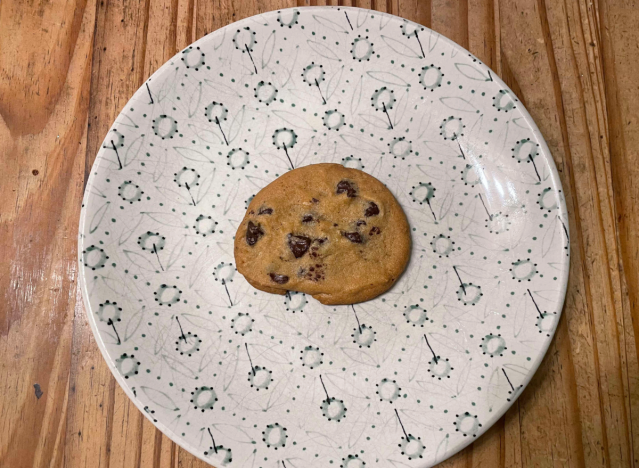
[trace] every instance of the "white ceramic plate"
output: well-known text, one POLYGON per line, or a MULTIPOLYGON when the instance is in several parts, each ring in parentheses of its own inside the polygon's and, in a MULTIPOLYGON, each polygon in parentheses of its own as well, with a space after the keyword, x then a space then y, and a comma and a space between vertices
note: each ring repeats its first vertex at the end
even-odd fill
POLYGON ((109 131, 91 173, 84 200, 79 239, 80 277, 89 320, 105 358, 127 395, 168 436, 195 455, 218 466, 255 467, 426 467, 440 462, 476 439, 504 413, 530 380, 552 339, 564 299, 569 268, 567 218, 560 182, 548 148, 529 114, 502 81, 475 57, 437 33, 397 17, 364 9, 307 7, 265 13, 222 28, 185 49, 158 70, 132 98, 109 131), (404 208, 412 228, 413 250, 409 268, 391 291, 368 303, 329 308, 298 292, 282 298, 252 289, 234 267, 233 237, 251 196, 293 166, 333 161, 369 172, 387 185, 404 208))

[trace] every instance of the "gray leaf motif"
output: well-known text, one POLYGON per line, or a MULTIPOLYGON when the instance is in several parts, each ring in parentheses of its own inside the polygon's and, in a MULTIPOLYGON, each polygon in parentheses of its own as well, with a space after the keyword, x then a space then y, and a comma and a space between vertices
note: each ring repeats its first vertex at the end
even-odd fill
POLYGON ((316 444, 320 446, 335 449, 339 446, 338 442, 330 438, 329 436, 319 432, 313 431, 305 431, 309 441, 311 441, 316 444))
POLYGON ((370 152, 378 154, 382 152, 380 149, 368 141, 357 136, 353 135, 340 135, 339 138, 343 140, 345 144, 354 149, 359 151, 366 152, 370 152))
POLYGON ((300 116, 288 111, 277 110, 273 110, 272 114, 276 116, 285 122, 296 130, 298 129, 315 130, 315 128, 301 116, 300 116))
POLYGON ((453 204, 455 196, 454 190, 451 190, 445 194, 440 206, 438 220, 440 221, 444 219, 448 214, 453 204))
POLYGON ((210 247, 206 246, 199 255, 196 260, 191 267, 188 278, 188 282, 189 288, 193 288, 193 287, 201 278, 206 269, 211 267, 209 260, 209 256, 212 249, 210 247))
POLYGON ((106 276, 101 276, 100 278, 103 284, 114 293, 120 296, 127 295, 131 294, 130 300, 136 300, 140 298, 136 295, 134 295, 132 290, 120 279, 106 276))
POLYGON ((160 103, 169 95, 173 95, 178 84, 178 80, 177 77, 180 72, 177 66, 172 73, 167 75, 162 84, 158 92, 157 97, 157 102, 160 103))
POLYGON ((408 88, 401 92, 401 97, 399 97, 393 117, 393 123, 395 127, 400 123, 404 116, 406 112, 408 104, 409 99, 408 98, 409 90, 408 88))
POLYGON ((417 135, 417 139, 420 139, 424 137, 424 135, 427 131, 429 129, 432 118, 432 113, 422 113, 419 124, 419 130, 417 135))
POLYGON ((222 94, 236 98, 242 98, 242 96, 234 89, 223 83, 208 79, 204 79, 204 84, 212 88, 215 94, 222 94))
POLYGON ((488 382, 487 392, 488 398, 488 407, 491 412, 496 403, 500 403, 504 398, 504 394, 508 393, 502 388, 502 379, 505 380, 502 373, 499 367, 495 367, 492 372, 490 378, 488 382))
MULTIPOLYGON (((455 353, 465 353, 465 348, 460 344, 458 340, 451 339, 447 336, 437 332, 429 333, 429 335, 433 341, 451 351, 455 353)), ((446 353, 442 352, 440 353, 443 355, 446 353)))
POLYGON ((185 321, 197 328, 214 332, 218 333, 222 331, 222 329, 220 325, 215 318, 215 315, 209 315, 201 316, 193 314, 184 313, 179 315, 185 321))
POLYGON ((430 379, 431 380, 418 380, 416 381, 419 387, 427 394, 431 396, 437 395, 447 397, 445 398, 450 398, 453 391, 447 384, 430 379))
POLYGON ((558 289, 552 289, 548 290, 535 290, 534 293, 536 297, 545 300, 543 301, 548 301, 552 304, 556 303, 558 300, 560 292, 558 289))
POLYGON ((413 348, 410 355, 408 359, 408 369, 410 369, 410 372, 408 376, 408 382, 412 382, 416 378, 419 373, 420 377, 423 371, 422 366, 429 362, 431 358, 430 352, 425 346, 425 341, 419 339, 419 342, 413 344, 413 348))
POLYGON ((433 308, 440 304, 444 297, 446 293, 449 280, 449 273, 447 270, 443 275, 438 277, 435 284, 433 296, 433 308))
POLYGON ((434 424, 432 419, 424 417, 424 410, 417 410, 403 409, 398 411, 401 415, 402 421, 410 421, 410 425, 411 427, 415 424, 430 430, 439 430, 440 428, 438 425, 434 424))
POLYGON ((263 402, 265 394, 260 392, 258 395, 253 395, 247 394, 246 390, 242 393, 236 393, 230 392, 225 395, 235 404, 235 407, 229 405, 232 410, 239 408, 244 411, 248 412, 263 413, 265 412, 265 405, 263 402))
POLYGON ((475 315, 475 308, 461 309, 444 303, 444 308, 446 309, 446 313, 444 316, 447 321, 453 321, 475 323, 482 323, 482 320, 475 315))
POLYGON ((228 352, 227 356, 225 360, 222 365, 222 369, 220 372, 221 381, 223 386, 223 391, 226 392, 230 386, 236 375, 239 361, 239 345, 235 347, 235 350, 228 352))
POLYGON ((343 64, 330 78, 328 81, 326 95, 327 102, 339 88, 344 70, 343 64))
POLYGON ((522 376, 523 377, 528 377, 530 373, 530 369, 527 368, 516 364, 504 364, 503 367, 510 372, 514 372, 522 376))
POLYGON ((328 374, 323 374, 323 377, 333 390, 334 389, 340 395, 347 396, 358 399, 368 399, 369 395, 365 392, 365 388, 359 387, 355 385, 349 380, 347 380, 340 375, 328 374))
POLYGON ((118 127, 122 127, 139 128, 135 121, 133 121, 130 115, 121 113, 117 118, 116 122, 115 123, 118 127))
POLYGON ((393 17, 393 16, 380 12, 376 14, 378 14, 380 18, 380 25, 379 27, 380 31, 384 29, 386 27, 393 17))
POLYGON ((458 396, 461 395, 465 388, 469 377, 472 365, 471 359, 468 360, 459 373, 459 377, 456 384, 456 393, 458 396))
POLYGON ((163 351, 169 337, 170 332, 170 328, 166 325, 162 325, 162 326, 155 328, 155 332, 154 351, 154 355, 158 355, 163 351))
POLYGON ((408 43, 408 41, 401 41, 381 34, 381 38, 386 44, 389 47, 396 53, 406 57, 415 58, 422 58, 421 53, 419 52, 408 43))
POLYGON ((352 361, 359 364, 376 367, 378 364, 376 360, 367 352, 362 349, 357 349, 351 348, 341 347, 342 352, 352 361))
POLYGON ((194 88, 189 98, 188 111, 188 115, 191 119, 197 112, 199 108, 202 96, 202 82, 200 82, 194 86, 189 86, 189 88, 194 88))
POLYGON ((358 81, 353 90, 351 98, 350 109, 352 115, 354 115, 358 108, 360 104, 362 95, 363 87, 363 75, 361 75, 358 81))
POLYGON ((417 169, 429 178, 426 180, 439 180, 447 182, 455 180, 455 175, 450 173, 442 164, 416 164, 417 169))
POLYGON ((357 27, 359 28, 367 21, 369 17, 370 11, 365 9, 357 9, 357 27))
POLYGON ((167 167, 168 154, 168 150, 164 149, 165 150, 160 152, 160 156, 155 160, 155 166, 153 170, 153 182, 156 183, 159 181, 167 167))
POLYGON ((458 272, 463 273, 461 277, 470 276, 474 278, 491 279, 496 279, 496 276, 493 271, 486 269, 487 268, 476 267, 466 264, 455 265, 458 272))
POLYGON ((307 158, 311 157, 311 150, 315 142, 315 136, 311 136, 313 137, 309 138, 302 144, 297 152, 297 155, 293 158, 297 166, 301 166, 306 162, 307 158))
POLYGON ((464 232, 473 224, 476 226, 479 224, 483 223, 483 221, 486 216, 484 211, 478 198, 472 198, 466 205, 463 214, 461 224, 461 231, 464 232))
POLYGON ((184 189, 184 193, 165 186, 157 185, 155 187, 158 192, 164 196, 166 200, 170 203, 175 203, 183 205, 193 205, 187 191, 184 189))
POLYGON ((242 128, 245 112, 245 105, 242 105, 242 107, 235 115, 231 123, 229 130, 229 136, 228 138, 230 143, 234 141, 239 134, 242 128))
POLYGON ((399 468, 413 468, 412 465, 410 465, 402 461, 398 460, 390 459, 390 458, 386 460, 394 467, 399 468))
POLYGON ((263 115, 262 113, 258 113, 255 117, 255 133, 254 148, 258 149, 264 140, 268 129, 269 128, 268 119, 270 119, 270 114, 263 115))
POLYGON ((455 63, 455 66, 460 73, 466 77, 472 80, 481 81, 492 81, 488 74, 482 71, 476 67, 472 65, 464 63, 455 63))
POLYGON ((513 325, 513 336, 517 338, 526 324, 527 319, 533 311, 534 306, 529 296, 525 293, 520 293, 519 297, 515 306, 515 315, 513 325))
POLYGON ((428 149, 436 154, 444 157, 453 158, 457 158, 460 154, 457 144, 448 144, 435 141, 423 141, 423 143, 428 149))
POLYGON ((383 129, 385 130, 390 128, 387 120, 377 116, 373 114, 366 114, 362 113, 357 116, 367 124, 371 125, 377 128, 383 129))
POLYGON ((145 271, 153 272, 157 272, 157 267, 153 264, 148 257, 139 253, 124 249, 123 252, 125 255, 131 262, 134 265, 145 271))
MULTIPOLYGON (((246 175, 246 180, 259 190, 260 190, 267 185, 272 181, 272 179, 268 179, 268 180, 260 177, 250 176, 246 175)), ((269 156, 273 158, 277 156, 270 154, 268 155, 261 155, 264 156, 269 156)), ((264 159, 270 159, 268 157, 264 159)))
POLYGON ((171 268, 174 263, 180 258, 184 249, 186 242, 186 234, 180 237, 173 247, 169 254, 166 266, 167 270, 171 268))
POLYGON ((196 372, 191 369, 185 364, 179 360, 167 354, 163 354, 162 358, 166 365, 173 371, 188 378, 192 379, 196 377, 196 372))
POLYGON ((520 128, 525 130, 530 131, 530 128, 525 118, 523 117, 516 117, 511 120, 513 124, 520 128))
POLYGON ((554 217, 548 221, 542 240, 542 258, 545 258, 547 254, 551 251, 551 247, 558 242, 563 242, 562 237, 562 228, 558 217, 554 217))
POLYGON ((200 184, 196 193, 196 201, 198 205, 210 192, 216 173, 216 168, 213 168, 213 170, 203 177, 202 181, 200 184))
POLYGON ((327 28, 339 33, 343 33, 347 34, 348 32, 343 26, 333 21, 318 15, 313 15, 313 17, 317 23, 327 28))
POLYGON ((134 161, 137 157, 143 145, 144 141, 144 136, 139 136, 133 141, 127 149, 124 155, 123 162, 123 166, 126 167, 134 161))
POLYGON ((188 225, 177 216, 173 214, 169 213, 161 212, 139 212, 147 216, 151 219, 163 225, 171 227, 182 228, 188 229, 188 225))
POLYGON ((321 43, 311 40, 307 40, 308 46, 318 55, 329 60, 341 61, 338 55, 331 49, 327 46, 321 43))
POLYGON ((215 429, 218 433, 218 438, 223 438, 240 443, 247 444, 254 444, 255 442, 250 433, 252 430, 252 428, 244 428, 239 425, 235 424, 225 424, 211 424, 211 427, 215 429))
POLYGON ((136 332, 144 319, 145 315, 146 306, 143 305, 138 311, 131 315, 126 324, 124 333, 123 342, 127 342, 136 332))
POLYGON ((385 71, 368 71, 367 74, 372 78, 388 85, 409 87, 411 85, 401 77, 393 73, 385 71))
POLYGON ((143 219, 143 215, 140 215, 134 218, 134 222, 132 224, 128 224, 126 218, 121 222, 126 225, 118 239, 118 246, 125 244, 134 233, 138 231, 138 228, 143 219))
POLYGON ((506 250, 505 247, 493 239, 488 239, 482 236, 474 234, 469 234, 468 237, 471 241, 479 247, 483 248, 487 250, 498 252, 502 252, 506 250))
POLYGON ((263 360, 275 364, 288 364, 291 360, 290 358, 280 352, 275 350, 275 346, 267 346, 255 343, 251 345, 251 352, 253 359, 256 364, 263 360))
POLYGON ((261 65, 262 69, 266 68, 270 62, 272 58, 276 42, 276 30, 273 30, 267 39, 264 45, 262 52, 261 65))
POLYGON ((436 46, 440 36, 439 34, 432 30, 430 31, 429 40, 429 52, 432 52, 435 47, 436 46))
POLYGON ((211 344, 205 349, 199 364, 197 371, 199 373, 203 372, 214 360, 219 359, 219 349, 223 338, 221 334, 216 337, 212 338, 211 344))
POLYGON ((173 149, 182 157, 188 160, 199 162, 207 162, 214 163, 214 155, 206 155, 199 151, 190 148, 184 147, 174 147, 173 149))
POLYGON ((169 395, 167 393, 148 387, 144 386, 140 386, 140 387, 149 400, 159 407, 167 409, 171 411, 179 411, 179 408, 169 395))
POLYGON ((103 205, 96 209, 93 215, 89 224, 89 233, 92 234, 96 231, 102 222, 107 212, 110 205, 110 201, 106 201, 103 205))
POLYGON ((365 409, 360 412, 356 417, 351 427, 347 442, 349 449, 354 448, 363 435, 370 422, 370 417, 371 405, 372 404, 368 403, 365 409))
POLYGON ((449 434, 446 434, 437 446, 435 454, 435 463, 438 463, 444 460, 448 456, 449 434))
POLYGON ((453 110, 465 112, 477 112, 478 110, 475 106, 465 99, 460 97, 443 97, 439 99, 442 104, 447 107, 453 110))
POLYGON ((281 333, 291 336, 298 336, 302 335, 302 331, 296 328, 287 321, 269 315, 265 315, 264 318, 273 328, 277 330, 281 333))
POLYGON ((225 215, 231 210, 237 197, 241 183, 241 179, 238 179, 237 183, 232 184, 232 188, 229 191, 228 195, 225 201, 223 213, 225 215))
POLYGON ((215 131, 194 125, 189 123, 187 126, 202 142, 206 143, 219 144, 223 143, 222 137, 218 135, 215 131))

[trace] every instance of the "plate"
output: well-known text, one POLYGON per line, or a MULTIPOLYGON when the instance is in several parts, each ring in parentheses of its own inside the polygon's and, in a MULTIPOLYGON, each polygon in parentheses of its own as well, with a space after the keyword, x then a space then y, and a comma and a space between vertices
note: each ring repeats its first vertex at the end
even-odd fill
POLYGON ((308 7, 274 11, 237 22, 200 39, 164 64, 134 95, 109 130, 91 172, 84 199, 79 236, 80 279, 88 317, 101 351, 124 391, 157 427, 188 451, 218 467, 427 467, 442 461, 472 442, 500 418, 529 382, 549 346, 562 310, 569 268, 569 239, 565 204, 556 168, 539 130, 513 92, 477 58, 439 34, 393 15, 355 8, 308 7), (413 249, 408 269, 392 290, 372 301, 351 306, 326 307, 304 294, 270 295, 251 288, 234 267, 233 236, 253 195, 290 168, 332 161, 368 172, 386 184, 404 208, 412 230, 413 249))

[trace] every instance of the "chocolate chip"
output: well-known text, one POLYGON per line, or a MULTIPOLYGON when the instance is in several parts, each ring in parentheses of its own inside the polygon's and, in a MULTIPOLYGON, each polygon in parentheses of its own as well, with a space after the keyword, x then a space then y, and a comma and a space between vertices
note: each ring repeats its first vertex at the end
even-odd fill
POLYGON ((299 258, 303 256, 307 252, 309 248, 312 240, 308 237, 289 234, 288 239, 288 243, 290 250, 294 253, 295 258, 299 258))
POLYGON ((273 209, 271 208, 260 208, 258 215, 270 215, 273 213, 273 209))
POLYGON ((326 238, 317 238, 312 242, 315 242, 321 245, 328 239, 326 238))
POLYGON ((315 198, 313 198, 311 199, 312 203, 319 203, 319 200, 315 198))
POLYGON ((255 245, 260 238, 264 235, 264 231, 262 229, 260 224, 255 224, 249 220, 246 235, 246 240, 247 244, 251 246, 255 245))
POLYGON ((381 232, 380 228, 375 226, 376 227, 371 228, 369 235, 380 234, 381 232))
POLYGON ((342 235, 348 239, 350 241, 354 243, 362 243, 362 238, 359 232, 342 232, 342 235))
POLYGON ((337 188, 336 192, 337 194, 346 193, 348 198, 353 198, 357 196, 357 192, 355 184, 347 180, 342 180, 337 184, 337 188))
POLYGON ((365 212, 365 216, 368 217, 375 216, 379 214, 380 213, 378 205, 373 202, 370 202, 368 207, 366 208, 365 212))
POLYGON ((334 227, 338 227, 338 224, 336 223, 333 224, 334 227))
POLYGON ((358 220, 356 224, 358 227, 363 225, 365 226, 367 225, 366 221, 362 220, 358 220))
POLYGON ((305 223, 310 223, 314 221, 314 219, 312 215, 304 215, 302 219, 302 222, 305 223))
POLYGON ((285 275, 282 275, 274 273, 270 273, 269 275, 274 282, 280 284, 284 284, 288 282, 289 281, 289 277, 285 275))

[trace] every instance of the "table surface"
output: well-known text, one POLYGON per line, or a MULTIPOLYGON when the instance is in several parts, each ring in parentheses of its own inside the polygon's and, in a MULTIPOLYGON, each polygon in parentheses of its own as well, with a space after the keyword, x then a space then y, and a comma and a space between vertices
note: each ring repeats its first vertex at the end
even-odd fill
MULTIPOLYGON (((52 0, 48 2, 1 0, 0 11, 0 290, 4 296, 0 304, 0 467, 208 467, 173 443, 140 413, 115 382, 98 349, 86 319, 77 280, 76 240, 81 200, 88 173, 107 130, 127 100, 160 65, 197 38, 238 19, 278 8, 323 3, 288 0, 52 0)), ((387 11, 428 26, 467 48, 503 78, 529 110, 547 141, 559 171, 570 216, 572 266, 564 311, 548 353, 528 388, 502 419, 472 445, 441 465, 447 467, 639 467, 639 368, 636 337, 639 329, 639 144, 639 3, 631 0, 345 0, 341 4, 387 11)))

